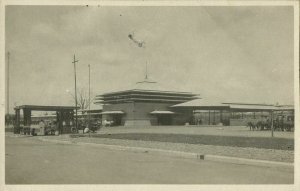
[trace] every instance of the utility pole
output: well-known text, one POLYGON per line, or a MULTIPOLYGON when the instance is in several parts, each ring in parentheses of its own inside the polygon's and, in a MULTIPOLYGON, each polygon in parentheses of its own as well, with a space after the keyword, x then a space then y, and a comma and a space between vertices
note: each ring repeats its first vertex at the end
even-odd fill
POLYGON ((74 58, 72 63, 74 64, 74 69, 75 83, 75 114, 76 118, 75 119, 75 123, 76 131, 78 131, 78 123, 77 108, 77 92, 76 77, 76 62, 80 61, 75 59, 75 55, 74 53, 74 58))
POLYGON ((7 88, 7 113, 9 116, 9 89, 10 91, 9 86, 9 66, 10 56, 10 52, 8 52, 7 55, 7 86, 6 84, 7 88))
MULTIPOLYGON (((90 104, 91 106, 90 97, 90 64, 88 65, 89 69, 89 103, 88 101, 89 105, 88 119, 89 126, 90 131, 91 129, 90 116, 90 104)), ((90 137, 90 132, 89 135, 90 137)))

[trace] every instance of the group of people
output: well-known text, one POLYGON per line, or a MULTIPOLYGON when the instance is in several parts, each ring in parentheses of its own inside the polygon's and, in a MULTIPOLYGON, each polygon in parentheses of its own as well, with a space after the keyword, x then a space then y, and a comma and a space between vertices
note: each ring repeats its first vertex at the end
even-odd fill
MULTIPOLYGON (((46 121, 42 119, 38 122, 38 127, 32 128, 31 129, 31 134, 35 135, 39 134, 40 135, 55 135, 53 134, 59 133, 59 129, 60 129, 58 124, 55 120, 47 121, 46 121)), ((80 120, 79 122, 78 120, 78 124, 77 129, 74 123, 70 122, 70 126, 72 134, 73 133, 78 133, 78 130, 82 130, 84 132, 82 133, 94 132, 100 128, 101 126, 101 121, 99 120, 95 121, 91 121, 83 120, 85 121, 80 120)), ((67 123, 63 121, 62 123, 62 127, 61 128, 65 129, 66 124, 67 123)))
POLYGON ((201 118, 197 119, 195 121, 196 126, 197 125, 202 125, 202 123, 203 123, 201 118))
MULTIPOLYGON (((54 135, 56 130, 57 130, 57 126, 55 121, 49 121, 48 123, 46 122, 42 119, 41 121, 40 119, 39 126, 39 134, 44 135, 54 135)), ((35 134, 35 130, 33 127, 32 132, 33 130, 32 134, 35 135, 36 133, 35 134)))
POLYGON ((251 131, 252 130, 269 130, 272 128, 272 124, 274 130, 285 131, 291 131, 294 125, 294 123, 293 121, 289 119, 285 119, 285 116, 281 116, 279 117, 275 117, 277 118, 273 120, 273 125, 271 119, 267 118, 265 120, 255 121, 257 122, 250 121, 247 123, 247 127, 249 127, 251 131))
POLYGON ((99 129, 101 125, 101 121, 100 120, 94 121, 88 122, 90 121, 84 120, 86 121, 79 121, 78 124, 78 129, 83 130, 83 134, 84 133, 94 132, 99 129))

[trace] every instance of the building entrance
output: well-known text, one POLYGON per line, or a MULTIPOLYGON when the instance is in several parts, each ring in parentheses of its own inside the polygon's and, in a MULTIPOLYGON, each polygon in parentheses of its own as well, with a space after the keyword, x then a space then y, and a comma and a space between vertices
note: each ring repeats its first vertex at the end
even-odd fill
POLYGON ((113 115, 112 118, 113 122, 114 121, 113 125, 116 126, 120 126, 122 121, 122 115, 113 115))
POLYGON ((172 125, 172 116, 170 115, 157 115, 158 125, 172 125))

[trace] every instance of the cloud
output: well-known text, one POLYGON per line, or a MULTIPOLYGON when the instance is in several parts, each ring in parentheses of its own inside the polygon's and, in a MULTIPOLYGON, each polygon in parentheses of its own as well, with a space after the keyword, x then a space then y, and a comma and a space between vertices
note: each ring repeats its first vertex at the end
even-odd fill
POLYGON ((48 98, 43 98, 35 94, 21 96, 25 90, 36 91, 43 89, 45 95, 56 95, 68 103, 69 99, 65 94, 66 87, 73 87, 74 74, 72 61, 74 53, 79 61, 77 67, 78 83, 83 87, 87 85, 88 79, 88 63, 92 68, 92 86, 95 92, 103 92, 133 84, 144 77, 145 63, 148 62, 148 70, 151 78, 168 86, 175 86, 178 90, 195 92, 208 97, 218 96, 226 99, 250 99, 254 101, 266 100, 284 102, 293 102, 293 11, 288 7, 116 7, 44 6, 40 7, 30 6, 14 6, 7 9, 6 22, 6 49, 12 52, 11 60, 12 72, 11 71, 12 90, 15 94, 13 100, 23 100, 28 103, 39 99, 46 104, 55 100, 48 98), (141 49, 134 45, 128 38, 128 34, 133 32, 138 40, 146 41, 146 49, 141 49), (282 91, 287 92, 285 96, 282 91))

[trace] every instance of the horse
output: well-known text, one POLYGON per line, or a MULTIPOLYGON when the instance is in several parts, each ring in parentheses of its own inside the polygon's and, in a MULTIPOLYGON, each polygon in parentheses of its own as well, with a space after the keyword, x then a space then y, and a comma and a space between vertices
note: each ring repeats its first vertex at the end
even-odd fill
POLYGON ((93 134, 94 133, 101 128, 101 124, 102 125, 100 121, 96 121, 98 122, 91 123, 90 126, 90 130, 93 134))
POLYGON ((105 120, 104 119, 103 124, 105 127, 109 126, 109 127, 113 125, 114 121, 111 121, 105 120))
POLYGON ((287 121, 283 123, 283 127, 285 131, 292 131, 292 129, 294 126, 294 122, 290 121, 287 121))
POLYGON ((281 130, 280 127, 280 123, 278 119, 274 119, 276 120, 273 120, 273 127, 275 131, 280 131, 281 130))
POLYGON ((263 125, 264 123, 264 129, 269 130, 271 130, 272 122, 270 119, 266 119, 268 120, 264 121, 263 125))
POLYGON ((264 126, 265 126, 263 121, 259 121, 256 123, 256 127, 259 131, 260 128, 260 130, 264 130, 264 126))
POLYGON ((256 124, 256 128, 260 130, 270 130, 271 128, 271 121, 269 120, 264 121, 262 120, 263 121, 258 121, 256 124))
POLYGON ((255 124, 251 122, 248 122, 247 125, 248 128, 249 126, 251 132, 252 129, 254 131, 256 128, 255 124))

